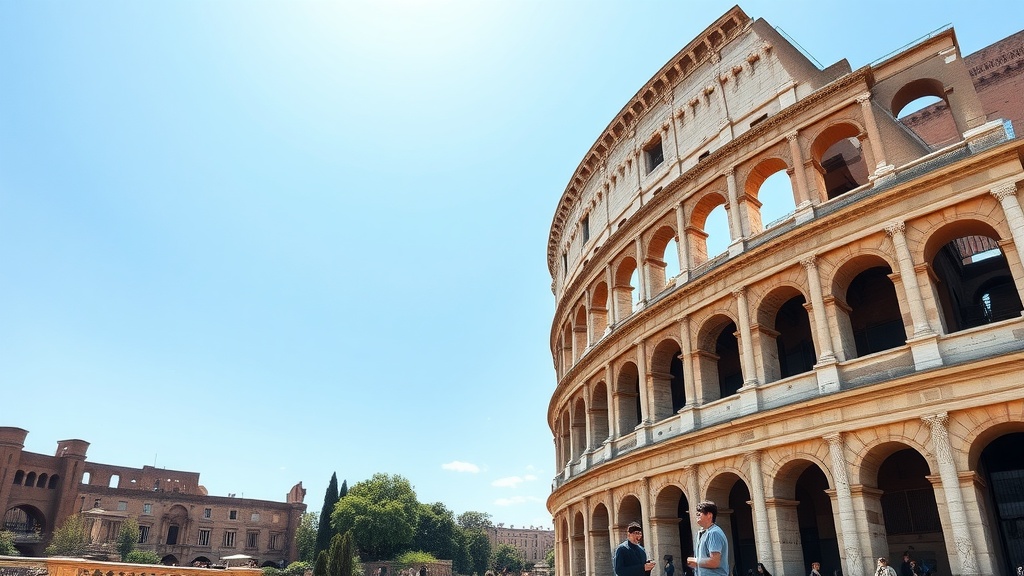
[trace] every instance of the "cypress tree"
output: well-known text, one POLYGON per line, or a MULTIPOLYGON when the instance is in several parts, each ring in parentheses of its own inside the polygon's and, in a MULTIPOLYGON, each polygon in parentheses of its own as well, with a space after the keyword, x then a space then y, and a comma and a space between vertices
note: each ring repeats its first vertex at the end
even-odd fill
MULTIPOLYGON (((314 555, 318 556, 320 552, 324 552, 329 549, 333 532, 331 525, 331 515, 335 505, 339 499, 338 487, 336 473, 333 473, 326 491, 322 510, 320 515, 316 541, 316 546, 314 555)), ((347 484, 345 489, 347 493, 347 484)))
POLYGON ((335 534, 331 540, 328 556, 327 571, 328 576, 342 576, 342 572, 344 559, 344 548, 343 537, 339 534, 335 534))
POLYGON ((342 536, 340 550, 341 557, 338 576, 353 576, 354 564, 354 559, 353 540, 351 531, 348 531, 342 536))
POLYGON ((326 551, 322 551, 317 555, 315 564, 312 571, 313 576, 327 576, 328 552, 326 551))

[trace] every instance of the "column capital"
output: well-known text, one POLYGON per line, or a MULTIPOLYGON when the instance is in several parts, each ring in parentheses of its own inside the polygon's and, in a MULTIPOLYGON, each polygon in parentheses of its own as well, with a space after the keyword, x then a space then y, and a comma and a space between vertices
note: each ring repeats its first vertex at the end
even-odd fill
POLYGON ((817 255, 810 255, 800 260, 800 264, 806 269, 810 271, 816 269, 817 255))
POLYGON ((754 450, 742 454, 743 461, 746 463, 755 463, 759 464, 761 460, 761 456, 762 454, 760 450, 754 450))
POLYGON ((785 135, 787 141, 788 141, 792 143, 793 142, 799 137, 799 132, 797 131, 793 131, 785 135))
POLYGON ((870 100, 872 96, 870 92, 866 92, 859 94, 856 98, 857 103, 864 104, 870 100))
POLYGON ((744 298, 746 294, 746 287, 740 286, 732 290, 733 295, 738 298, 744 298))
POLYGON ((944 429, 948 421, 948 412, 942 412, 937 414, 922 416, 921 420, 930 425, 934 429, 940 427, 944 429))
POLYGON ((1015 182, 1005 182, 990 189, 990 193, 999 201, 1001 202, 1007 197, 1016 195, 1017 187, 1015 182))
POLYGON ((893 237, 898 236, 896 235, 902 236, 905 231, 905 222, 901 221, 887 223, 885 227, 885 231, 888 236, 893 237))
POLYGON ((843 441, 842 432, 834 432, 826 434, 821 437, 831 446, 841 446, 843 441))

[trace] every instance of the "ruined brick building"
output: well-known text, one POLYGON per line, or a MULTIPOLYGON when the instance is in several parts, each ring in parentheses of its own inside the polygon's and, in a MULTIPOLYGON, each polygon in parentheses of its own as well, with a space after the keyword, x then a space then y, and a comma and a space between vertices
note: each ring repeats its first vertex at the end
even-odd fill
POLYGON ((212 496, 199 483, 199 473, 167 470, 148 466, 134 468, 89 462, 86 457, 89 443, 81 440, 61 440, 52 456, 24 451, 25 429, 0 426, 0 505, 5 512, 2 529, 15 533, 15 545, 24 556, 42 556, 54 529, 74 514, 82 514, 89 540, 88 552, 91 557, 117 559, 116 538, 122 522, 129 518, 136 518, 141 530, 137 549, 156 552, 165 564, 191 565, 195 562, 217 564, 226 556, 248 555, 258 565, 280 565, 298 559, 294 535, 305 506, 305 491, 299 482, 288 493, 285 502, 212 496))
POLYGON ((1020 376, 1024 368, 1024 269, 1018 244, 1024 245, 1024 216, 1019 197, 1024 175, 1024 142, 1013 133, 1023 125, 1024 34, 1016 34, 964 59, 951 26, 856 71, 844 60, 821 69, 769 25, 734 6, 664 65, 613 118, 578 166, 555 209, 546 256, 557 303, 549 339, 558 381, 547 409, 558 470, 548 502, 555 524, 556 571, 560 576, 611 575, 611 553, 630 521, 643 522, 647 549, 682 560, 693 554, 696 503, 713 499, 730 542, 729 567, 738 575, 763 562, 773 574, 807 574, 812 561, 821 561, 824 573, 868 574, 880 555, 898 562, 904 550, 944 575, 1011 574, 1024 560, 1024 407, 1020 376), (779 174, 789 190, 782 198, 762 194, 764 182, 779 174), (763 219, 771 202, 784 202, 783 218, 763 219), (715 214, 724 214, 724 230, 707 225, 715 214), (725 250, 708 250, 719 237, 725 250))

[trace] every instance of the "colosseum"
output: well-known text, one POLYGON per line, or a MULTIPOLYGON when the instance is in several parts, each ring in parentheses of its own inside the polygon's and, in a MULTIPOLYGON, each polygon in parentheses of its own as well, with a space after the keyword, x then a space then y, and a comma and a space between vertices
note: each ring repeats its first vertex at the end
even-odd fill
POLYGON ((816 560, 825 574, 869 575, 882 555, 898 567, 904 553, 940 575, 1013 574, 1024 561, 1024 327, 1023 217, 1018 190, 1024 178, 1024 141, 1014 138, 1013 123, 1024 123, 1024 32, 963 57, 952 26, 938 30, 855 71, 846 60, 820 67, 769 24, 733 7, 673 57, 623 106, 583 157, 559 201, 550 230, 547 257, 556 305, 549 339, 558 380, 546 415, 555 440, 556 473, 548 503, 556 528, 556 572, 563 576, 611 576, 613 551, 631 521, 641 521, 649 557, 674 556, 680 575, 694 547, 696 503, 715 500, 733 574, 742 575, 761 561, 772 574, 805 575, 816 560))

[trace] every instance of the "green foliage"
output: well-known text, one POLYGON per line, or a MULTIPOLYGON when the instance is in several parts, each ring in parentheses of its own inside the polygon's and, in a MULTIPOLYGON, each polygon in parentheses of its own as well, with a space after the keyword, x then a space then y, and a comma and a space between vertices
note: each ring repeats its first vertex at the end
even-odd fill
POLYGON ((7 531, 0 531, 0 555, 7 556, 19 556, 20 554, 15 546, 14 541, 15 536, 13 532, 7 531))
POLYGON ((310 564, 315 560, 318 532, 318 515, 314 512, 307 512, 302 514, 299 524, 296 529, 295 534, 295 539, 298 552, 299 562, 310 564))
POLYGON ((357 573, 356 568, 353 540, 351 532, 346 532, 343 534, 337 534, 332 538, 327 561, 327 576, 353 576, 357 573))
POLYGON ((457 534, 458 528, 455 522, 454 515, 442 502, 431 504, 419 504, 419 518, 414 539, 412 545, 413 549, 428 552, 436 558, 454 560, 458 546, 457 541, 457 534))
POLYGON ((124 561, 126 562, 138 564, 159 564, 161 560, 160 556, 154 552, 143 550, 133 550, 126 555, 124 561))
POLYGON ((325 550, 318 553, 316 561, 313 568, 313 576, 327 576, 328 555, 328 551, 325 550))
POLYGON ((421 551, 407 551, 398 556, 393 560, 402 568, 408 568, 436 562, 437 558, 433 555, 427 552, 421 551))
POLYGON ((465 529, 472 529, 483 530, 493 526, 489 513, 472 511, 468 511, 459 515, 457 519, 458 525, 465 529))
POLYGON ((281 573, 285 576, 303 576, 308 569, 309 571, 310 565, 308 562, 300 561, 296 561, 289 564, 281 573))
POLYGON ((455 532, 455 553, 452 559, 452 569, 454 574, 473 574, 473 568, 468 549, 468 540, 467 531, 458 526, 455 532))
POLYGON ((358 483, 336 504, 331 518, 333 527, 339 532, 351 532, 361 556, 369 560, 386 560, 409 548, 413 541, 418 523, 419 507, 415 492, 408 480, 401 476, 377 473, 369 480, 358 483))
POLYGON ((555 559, 555 552, 554 548, 549 548, 545 554, 545 562, 549 568, 549 572, 553 574, 554 573, 555 559))
POLYGON ((491 543, 484 530, 467 530, 467 550, 469 557, 472 571, 478 574, 484 574, 487 569, 491 553, 491 543))
POLYGON ((133 518, 129 518, 122 522, 117 535, 117 548, 122 562, 127 561, 127 557, 135 548, 140 536, 140 529, 137 521, 133 518))
POLYGON ((83 555, 87 541, 87 536, 85 531, 84 522, 80 515, 76 514, 67 518, 62 525, 53 532, 50 544, 46 548, 44 553, 48 556, 70 556, 75 557, 83 555))
POLYGON ((522 570, 524 561, 522 554, 518 549, 509 544, 500 544, 493 552, 491 556, 491 566, 495 572, 505 572, 518 573, 522 570))
POLYGON ((330 481, 326 491, 322 508, 319 517, 319 521, 314 555, 318 555, 322 551, 327 551, 331 543, 332 537, 335 532, 332 529, 332 518, 331 516, 339 497, 336 473, 332 473, 330 481))

